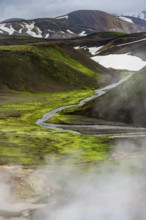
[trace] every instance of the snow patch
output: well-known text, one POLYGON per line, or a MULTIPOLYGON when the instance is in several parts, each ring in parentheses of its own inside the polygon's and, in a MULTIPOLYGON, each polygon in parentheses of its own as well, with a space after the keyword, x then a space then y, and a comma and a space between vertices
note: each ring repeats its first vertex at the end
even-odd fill
POLYGON ((22 27, 21 30, 20 28, 18 32, 21 34, 23 29, 22 27))
POLYGON ((124 21, 131 23, 135 23, 132 21, 132 19, 126 17, 120 16, 119 18, 124 21))
POLYGON ((80 36, 87 36, 86 31, 82 31, 79 35, 80 36))
POLYGON ((62 16, 55 18, 58 19, 68 19, 70 17, 67 15, 63 16, 62 16))
POLYGON ((76 47, 73 48, 76 49, 77 49, 77 50, 81 48, 80 46, 76 46, 76 47))
POLYGON ((123 15, 127 16, 139 18, 145 20, 146 20, 146 12, 144 11, 140 12, 130 13, 126 13, 123 15))
POLYGON ((67 32, 71 34, 75 34, 70 30, 68 28, 67 32))
POLYGON ((98 51, 104 46, 99 46, 101 47, 90 47, 88 48, 90 53, 93 55, 99 54, 98 53, 98 51))
POLYGON ((22 27, 20 30, 19 28, 19 33, 21 34, 23 29, 22 27))
POLYGON ((12 27, 13 26, 5 23, 1 24, 0 23, 0 28, 1 30, 6 32, 10 35, 12 35, 16 30, 12 27))
POLYGON ((23 30, 24 27, 26 27, 22 24, 20 24, 22 28, 20 28, 18 32, 21 34, 23 30))
POLYGON ((29 24, 28 23, 24 23, 25 26, 27 30, 26 33, 31 36, 33 37, 42 38, 42 32, 39 28, 35 26, 35 22, 33 22, 29 24), (34 32, 33 28, 34 29, 35 28, 37 32, 38 33, 34 32))
POLYGON ((138 57, 127 54, 114 54, 110 55, 100 56, 95 56, 91 58, 93 60, 97 62, 103 66, 107 68, 110 68, 122 70, 137 71, 138 71, 144 67, 145 65, 146 67, 146 61, 144 61, 139 58, 138 57))
POLYGON ((73 48, 76 49, 83 49, 87 50, 87 48, 92 55, 97 55, 99 50, 104 46, 96 47, 89 47, 85 46, 83 47, 77 46, 73 48))
POLYGON ((49 37, 49 33, 47 34, 46 34, 45 38, 48 38, 49 37))

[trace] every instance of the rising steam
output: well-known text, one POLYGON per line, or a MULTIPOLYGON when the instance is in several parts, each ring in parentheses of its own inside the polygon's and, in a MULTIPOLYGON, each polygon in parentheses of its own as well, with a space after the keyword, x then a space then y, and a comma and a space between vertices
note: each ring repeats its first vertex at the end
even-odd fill
POLYGON ((34 219, 39 220, 43 219, 48 220, 116 220, 146 220, 146 214, 145 204, 146 200, 146 164, 144 159, 145 155, 145 143, 143 142, 135 145, 133 141, 123 141, 121 142, 117 142, 114 147, 115 151, 113 153, 115 160, 110 160, 105 163, 88 168, 81 169, 75 168, 70 169, 67 165, 65 166, 57 165, 52 168, 48 166, 45 170, 47 172, 53 170, 49 175, 48 179, 53 180, 55 188, 57 185, 58 187, 56 194, 48 199, 48 205, 34 214, 34 219))
POLYGON ((33 196, 36 198, 31 191, 32 195, 30 195, 31 200, 25 199, 25 204, 23 199, 19 201, 16 197, 14 201, 14 188, 9 180, 13 176, 9 169, 10 175, 3 178, 6 174, 1 172, 0 199, 0 212, 4 209, 13 213, 22 210, 22 215, 15 219, 44 220, 122 220, 146 220, 146 211, 145 207, 146 199, 146 183, 145 140, 141 141, 137 138, 136 141, 130 141, 124 140, 116 142, 113 146, 113 151, 111 156, 108 161, 98 164, 86 165, 88 164, 78 165, 72 164, 69 160, 61 162, 54 162, 44 167, 39 168, 34 171, 31 170, 25 177, 25 181, 35 180, 35 184, 32 188, 36 187, 35 190, 40 199, 32 200, 33 196), (25 218, 21 218, 27 209, 34 209, 32 213, 25 218), (28 201, 32 201, 33 204, 28 205, 28 201), (42 207, 41 204, 45 204, 42 207))

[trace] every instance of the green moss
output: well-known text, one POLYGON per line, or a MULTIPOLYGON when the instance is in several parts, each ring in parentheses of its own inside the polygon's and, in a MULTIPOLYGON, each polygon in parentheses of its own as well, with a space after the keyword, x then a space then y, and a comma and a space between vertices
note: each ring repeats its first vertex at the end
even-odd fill
POLYGON ((45 129, 35 125, 36 120, 42 117, 44 113, 63 105, 74 104, 80 102, 78 101, 94 93, 90 90, 79 91, 74 91, 66 93, 37 93, 39 94, 18 92, 11 94, 7 94, 1 99, 0 108, 1 115, 0 120, 0 164, 11 164, 36 165, 40 164, 45 163, 53 157, 58 158, 67 158, 71 157, 75 162, 83 162, 98 161, 107 158, 109 152, 108 143, 108 138, 91 137, 87 136, 70 133, 63 131, 56 131, 49 129, 45 129))

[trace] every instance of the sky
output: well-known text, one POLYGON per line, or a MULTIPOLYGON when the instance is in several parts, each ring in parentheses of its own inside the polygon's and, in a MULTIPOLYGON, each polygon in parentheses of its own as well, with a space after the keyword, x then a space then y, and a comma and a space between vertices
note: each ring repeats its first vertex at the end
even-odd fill
POLYGON ((30 0, 0 0, 0 21, 10 18, 24 18, 28 19, 35 18, 49 17, 47 18, 63 15, 76 10, 85 9, 89 9, 100 10, 111 13, 116 13, 121 14, 129 12, 138 12, 144 10, 146 10, 146 5, 145 0, 138 0, 140 1, 134 0, 81 0, 30 0))

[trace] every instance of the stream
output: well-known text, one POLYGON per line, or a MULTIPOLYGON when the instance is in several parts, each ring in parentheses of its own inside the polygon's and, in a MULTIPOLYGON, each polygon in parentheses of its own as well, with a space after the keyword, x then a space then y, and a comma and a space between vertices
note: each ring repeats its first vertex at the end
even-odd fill
POLYGON ((56 114, 66 109, 68 109, 74 107, 80 107, 87 103, 88 102, 96 98, 101 96, 114 88, 120 85, 126 81, 132 76, 130 75, 126 77, 115 83, 109 85, 100 89, 95 90, 95 94, 82 100, 77 104, 68 105, 57 108, 44 114, 43 117, 37 120, 36 124, 42 127, 47 128, 58 130, 63 130, 71 132, 80 134, 84 134, 94 136, 107 136, 122 137, 142 136, 146 134, 146 128, 139 128, 130 126, 108 125, 69 125, 59 124, 47 123, 46 121, 51 118, 56 114))

